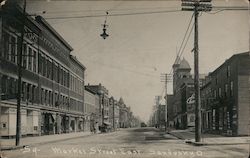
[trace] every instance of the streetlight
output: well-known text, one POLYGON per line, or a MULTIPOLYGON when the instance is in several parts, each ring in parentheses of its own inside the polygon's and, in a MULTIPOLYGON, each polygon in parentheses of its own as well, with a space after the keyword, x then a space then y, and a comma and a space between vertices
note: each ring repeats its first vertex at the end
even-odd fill
POLYGON ((105 40, 108 36, 109 36, 106 32, 107 29, 105 28, 109 25, 106 24, 108 13, 107 11, 106 14, 106 15, 104 23, 102 26, 103 26, 103 33, 99 35, 105 40))
MULTIPOLYGON (((109 36, 106 32, 106 27, 109 26, 104 23, 103 26, 103 33, 99 35, 104 39, 105 39, 109 36)), ((105 22, 106 22, 106 21, 105 20, 105 22)))

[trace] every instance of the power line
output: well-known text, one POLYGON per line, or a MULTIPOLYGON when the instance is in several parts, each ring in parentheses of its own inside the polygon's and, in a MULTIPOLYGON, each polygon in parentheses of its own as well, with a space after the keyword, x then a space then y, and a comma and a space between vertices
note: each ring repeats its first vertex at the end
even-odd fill
POLYGON ((194 27, 194 24, 193 24, 188 36, 188 37, 182 50, 180 54, 180 58, 184 52, 184 51, 189 40, 191 34, 194 27))
MULTIPOLYGON (((189 22, 188 26, 183 39, 181 45, 177 54, 177 56, 181 56, 182 55, 184 50, 186 46, 186 44, 189 38, 190 34, 189 32, 188 38, 187 41, 186 38, 186 37, 190 28, 192 20, 193 20, 194 15, 193 13, 189 22), (186 40, 185 45, 183 49, 182 50, 183 44, 185 39, 186 40)), ((180 60, 178 57, 177 59, 177 63, 179 59, 180 60)))
MULTIPOLYGON (((127 13, 110 14, 108 15, 110 16, 121 16, 136 15, 141 15, 145 14, 143 15, 150 14, 158 14, 162 13, 181 12, 181 10, 179 9, 177 10, 171 10, 159 11, 143 12, 127 13)), ((50 17, 45 18, 47 17, 44 18, 46 19, 73 19, 86 18, 99 17, 103 17, 107 16, 103 14, 101 15, 93 15, 77 16, 70 16, 64 17, 66 16, 50 17)))
MULTIPOLYGON (((190 28, 194 15, 193 13, 188 24, 188 26, 184 35, 181 45, 177 54, 177 56, 181 57, 184 52, 185 49, 188 42, 194 26, 194 23, 191 28, 190 30, 190 28), (185 41, 185 45, 184 42, 184 40, 185 41), (188 33, 188 38, 187 36, 188 33), (184 44, 184 47, 183 45, 184 44)), ((173 73, 173 69, 171 66, 171 69, 169 75, 172 75, 173 73)), ((163 96, 165 86, 164 84, 163 92, 162 90, 161 96, 163 96)), ((181 59, 179 58, 175 59, 177 60, 177 62, 181 59)))
MULTIPOLYGON (((162 9, 160 10, 165 9, 181 9, 178 7, 156 7, 154 8, 131 8, 115 9, 109 9, 105 10, 103 9, 87 10, 76 10, 60 11, 46 11, 46 14, 53 14, 68 13, 76 13, 91 12, 104 12, 108 10, 109 12, 112 11, 116 12, 119 11, 131 11, 146 10, 154 10, 158 9, 156 10, 162 9)), ((114 7, 115 8, 117 8, 118 5, 114 7)))
MULTIPOLYGON (((192 15, 187 28, 184 36, 180 47, 178 52, 177 55, 178 56, 181 54, 179 53, 183 54, 181 52, 183 44, 185 40, 189 30, 191 23, 193 19, 194 15, 192 13, 192 15)), ((173 69, 172 67, 169 74, 172 74, 173 69)), ((185 48, 186 47, 184 47, 183 52, 185 48)), ((186 46, 187 41, 185 44, 186 46)), ((177 60, 179 60, 178 57, 177 60)), ((190 36, 189 34, 188 36, 190 36)), ((189 37, 188 38, 189 40, 189 37)))

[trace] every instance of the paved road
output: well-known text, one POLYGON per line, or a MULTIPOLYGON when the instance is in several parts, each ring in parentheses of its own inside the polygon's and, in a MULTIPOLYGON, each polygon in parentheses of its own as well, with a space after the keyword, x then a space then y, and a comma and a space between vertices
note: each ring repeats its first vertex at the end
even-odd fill
POLYGON ((158 130, 153 128, 140 128, 136 129, 124 129, 116 132, 104 134, 98 134, 85 137, 52 143, 36 146, 27 147, 24 149, 4 152, 3 155, 7 158, 58 158, 80 157, 87 158, 111 158, 109 157, 136 158, 138 157, 143 158, 157 158, 161 157, 170 158, 184 158, 203 157, 230 158, 244 158, 248 157, 249 145, 236 145, 214 146, 209 146, 195 147, 189 144, 185 144, 183 140, 180 140, 170 135, 166 135, 158 130))

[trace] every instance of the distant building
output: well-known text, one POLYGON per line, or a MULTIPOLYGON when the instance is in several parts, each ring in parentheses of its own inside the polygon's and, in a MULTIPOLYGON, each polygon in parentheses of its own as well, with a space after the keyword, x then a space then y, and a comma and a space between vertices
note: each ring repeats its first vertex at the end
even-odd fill
MULTIPOLYGON (((173 97, 170 98, 170 101, 168 105, 170 111, 174 114, 170 113, 170 117, 169 117, 171 122, 168 122, 172 124, 172 119, 174 118, 173 123, 174 121, 174 127, 178 129, 185 129, 189 127, 193 127, 195 124, 195 118, 194 97, 194 78, 192 74, 189 72, 191 72, 191 68, 188 62, 183 58, 182 60, 177 56, 175 63, 173 65, 173 97), (193 98, 193 103, 189 102, 187 102, 193 98)), ((202 74, 199 75, 200 83, 201 87, 204 83, 204 79, 206 75, 202 74)))
POLYGON ((184 104, 189 96, 185 96, 187 95, 183 92, 183 88, 186 88, 189 83, 189 85, 192 84, 194 82, 191 73, 191 68, 188 62, 183 58, 182 60, 177 56, 176 60, 172 67, 173 67, 173 101, 172 103, 173 105, 169 105, 170 107, 172 106, 173 110, 174 120, 174 124, 175 128, 179 129, 183 129, 187 128, 187 120, 186 109, 184 104))
POLYGON ((84 93, 84 130, 87 131, 92 131, 95 129, 93 128, 98 129, 97 123, 98 123, 99 105, 99 98, 98 94, 90 90, 86 87, 84 93))
POLYGON ((235 54, 210 74, 206 79, 206 83, 201 89, 202 112, 202 116, 203 132, 207 132, 233 136, 244 135, 249 135, 250 109, 250 56, 249 51, 245 53, 235 54))
POLYGON ((119 128, 119 116, 120 108, 118 104, 118 101, 116 100, 114 100, 114 128, 115 130, 119 128))
POLYGON ((90 90, 95 93, 98 94, 99 98, 99 109, 98 116, 99 120, 98 121, 99 127, 103 126, 105 124, 110 125, 109 116, 109 101, 108 90, 103 86, 101 84, 97 85, 89 85, 89 84, 85 86, 85 88, 90 90))
POLYGON ((167 95, 167 121, 168 127, 172 127, 170 128, 174 127, 174 115, 175 117, 174 110, 173 95, 167 95))
POLYGON ((120 128, 128 128, 129 126, 129 110, 127 106, 125 104, 122 98, 120 98, 118 103, 119 107, 119 122, 120 128))
POLYGON ((159 124, 159 127, 165 127, 166 122, 165 121, 165 107, 167 106, 163 105, 160 104, 158 107, 158 113, 159 117, 158 115, 159 122, 158 120, 159 124))

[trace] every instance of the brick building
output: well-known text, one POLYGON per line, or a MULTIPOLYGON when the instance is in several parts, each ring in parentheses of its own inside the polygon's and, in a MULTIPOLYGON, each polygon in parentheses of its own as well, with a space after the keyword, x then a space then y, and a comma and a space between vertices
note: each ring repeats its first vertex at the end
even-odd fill
MULTIPOLYGON (((25 16, 25 30, 23 47, 22 76, 21 123, 21 135, 32 135, 51 134, 83 130, 83 105, 84 97, 83 93, 84 81, 84 75, 85 67, 74 57, 70 53, 73 49, 40 15, 34 19, 29 16, 25 16)), ((1 98, 0 103, 1 113, 0 118, 1 128, 1 135, 9 137, 15 135, 16 127, 17 83, 18 48, 20 44, 20 38, 21 27, 20 20, 22 16, 21 10, 18 6, 6 3, 2 9, 5 12, 1 14, 0 37, 1 44, 0 55, 1 98)))
POLYGON ((202 116, 203 128, 203 132, 211 132, 220 134, 237 136, 238 135, 249 135, 250 97, 250 58, 249 51, 245 53, 235 54, 227 60, 224 63, 211 73, 209 75, 206 80, 206 84, 202 87, 201 92, 202 109, 203 111, 202 116))
POLYGON ((98 123, 99 105, 100 105, 99 100, 99 95, 96 93, 92 91, 86 87, 85 86, 84 95, 84 130, 87 131, 93 131, 94 127, 96 129, 98 129, 98 123))
POLYGON ((98 124, 99 128, 105 124, 110 125, 109 118, 109 98, 108 94, 109 94, 108 90, 104 86, 100 84, 96 85, 89 85, 89 84, 85 86, 85 88, 93 92, 99 96, 99 100, 98 117, 98 124))

